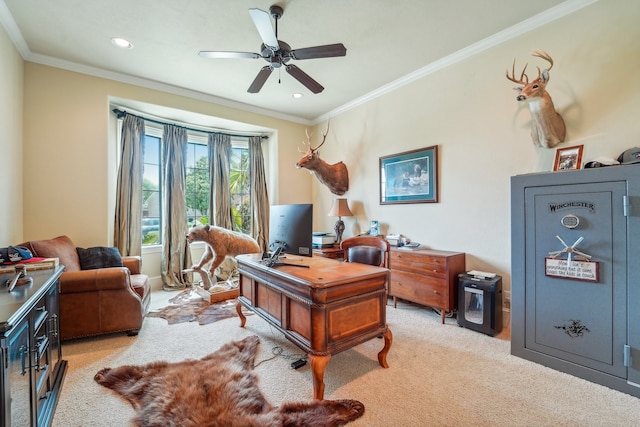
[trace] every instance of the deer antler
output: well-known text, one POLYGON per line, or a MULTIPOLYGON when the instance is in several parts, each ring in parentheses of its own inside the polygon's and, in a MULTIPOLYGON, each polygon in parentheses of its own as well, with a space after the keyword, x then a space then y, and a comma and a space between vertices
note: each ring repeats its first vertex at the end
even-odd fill
POLYGON ((554 64, 553 60, 549 54, 542 50, 538 49, 537 49, 532 52, 532 56, 538 57, 545 60, 551 64, 547 70, 548 71, 550 71, 554 64))
POLYGON ((525 66, 522 71, 520 78, 518 79, 515 78, 515 57, 512 66, 511 76, 509 76, 508 68, 507 70, 505 74, 506 74, 507 79, 515 83, 519 84, 526 85, 530 82, 528 82, 528 77, 525 73, 528 63, 525 66), (523 79, 524 76, 524 81, 523 79))
POLYGON ((324 134, 323 135, 323 139, 320 145, 314 149, 312 149, 312 151, 316 151, 325 143, 327 135, 328 135, 330 122, 327 123, 327 128, 324 134))
MULTIPOLYGON (((305 133, 307 138, 307 142, 302 141, 304 145, 308 145, 310 150, 313 151, 313 149, 311 149, 311 139, 312 133, 311 136, 308 132, 308 129, 305 129, 305 133)), ((301 149, 298 147, 298 151, 302 153, 305 153, 306 151, 299 150, 301 149)))

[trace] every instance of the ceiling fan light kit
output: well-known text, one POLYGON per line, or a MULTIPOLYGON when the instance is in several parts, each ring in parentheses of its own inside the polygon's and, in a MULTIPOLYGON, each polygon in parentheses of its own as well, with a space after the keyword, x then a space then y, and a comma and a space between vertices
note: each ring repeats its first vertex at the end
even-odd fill
POLYGON ((324 87, 295 65, 287 63, 291 60, 302 60, 346 56, 346 47, 341 43, 304 48, 292 50, 290 45, 277 38, 278 21, 283 15, 284 9, 277 5, 272 5, 268 12, 255 8, 249 9, 249 13, 262 40, 260 53, 224 51, 200 51, 199 55, 204 58, 219 59, 264 59, 269 65, 262 67, 248 89, 248 93, 259 93, 274 69, 279 68, 284 68, 286 72, 292 76, 313 93, 317 94, 323 91, 324 87), (275 22, 275 32, 271 23, 271 17, 275 22))

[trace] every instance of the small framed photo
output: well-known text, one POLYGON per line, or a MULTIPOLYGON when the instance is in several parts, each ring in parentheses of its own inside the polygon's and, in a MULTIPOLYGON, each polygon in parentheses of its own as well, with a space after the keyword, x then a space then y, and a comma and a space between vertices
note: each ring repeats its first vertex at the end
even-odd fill
POLYGON ((380 226, 379 221, 375 220, 371 220, 370 224, 369 233, 372 236, 376 236, 380 235, 380 226))
POLYGON ((557 148, 554 165, 553 171, 568 170, 576 170, 581 168, 583 145, 578 145, 580 146, 575 146, 563 148, 557 148))
POLYGON ((438 203, 438 154, 437 145, 387 156, 379 157, 380 177, 380 204, 421 203, 438 203))

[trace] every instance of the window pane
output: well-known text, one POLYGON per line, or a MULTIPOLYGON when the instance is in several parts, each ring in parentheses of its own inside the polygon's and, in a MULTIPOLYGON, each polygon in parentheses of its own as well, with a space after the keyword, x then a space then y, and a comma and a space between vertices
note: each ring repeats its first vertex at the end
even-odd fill
POLYGON ((190 227, 196 224, 205 224, 209 223, 209 214, 208 210, 209 204, 209 189, 210 185, 209 176, 209 170, 208 151, 207 146, 199 143, 188 142, 188 159, 186 171, 186 206, 187 226, 190 227))
POLYGON ((161 180, 160 159, 160 138, 148 135, 145 135, 144 144, 143 194, 142 195, 142 245, 152 245, 161 244, 161 201, 160 184, 161 180))
POLYGON ((230 184, 232 211, 234 230, 247 234, 251 234, 251 207, 249 193, 249 188, 248 149, 235 147, 232 149, 230 163, 230 184))

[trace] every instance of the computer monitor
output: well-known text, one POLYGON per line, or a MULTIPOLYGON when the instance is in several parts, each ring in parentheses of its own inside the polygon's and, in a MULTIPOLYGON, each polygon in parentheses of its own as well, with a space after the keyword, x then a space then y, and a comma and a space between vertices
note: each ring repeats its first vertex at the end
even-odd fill
POLYGON ((271 205, 270 210, 269 241, 269 250, 273 251, 280 247, 282 247, 284 253, 304 256, 312 256, 312 250, 313 204, 288 204, 286 205, 271 205))

